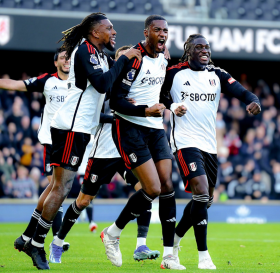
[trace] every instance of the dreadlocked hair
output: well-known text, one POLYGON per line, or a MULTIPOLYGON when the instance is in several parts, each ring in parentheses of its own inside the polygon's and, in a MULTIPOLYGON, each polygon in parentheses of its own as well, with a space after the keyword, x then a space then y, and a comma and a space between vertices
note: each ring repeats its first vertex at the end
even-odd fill
MULTIPOLYGON (((189 58, 188 54, 192 48, 193 44, 193 41, 198 38, 202 38, 207 39, 201 34, 193 34, 189 36, 187 40, 184 44, 184 53, 179 61, 180 62, 185 62, 189 60, 189 58)), ((210 65, 214 65, 214 62, 213 62, 210 57, 209 64, 210 65)))
POLYGON ((64 41, 63 45, 61 47, 65 52, 66 50, 66 57, 69 59, 74 49, 77 44, 80 45, 81 42, 84 37, 86 39, 91 29, 95 27, 96 25, 100 23, 101 20, 107 19, 105 14, 100 12, 96 12, 98 13, 93 13, 84 18, 81 23, 66 30, 61 33, 64 35, 58 42, 64 41))

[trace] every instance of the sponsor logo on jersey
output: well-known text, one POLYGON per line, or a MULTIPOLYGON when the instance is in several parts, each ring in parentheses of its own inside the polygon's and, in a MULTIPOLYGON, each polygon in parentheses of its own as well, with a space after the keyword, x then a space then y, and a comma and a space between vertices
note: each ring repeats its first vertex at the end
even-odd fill
POLYGON ((231 78, 228 79, 228 82, 231 84, 235 82, 236 80, 235 79, 231 77, 231 78))
POLYGON ((216 86, 215 79, 209 79, 209 82, 211 86, 216 86))
POLYGON ((46 172, 50 172, 51 171, 51 167, 50 164, 46 164, 45 168, 46 170, 46 172))
POLYGON ((127 79, 131 81, 134 79, 135 74, 136 70, 135 69, 131 69, 127 74, 127 79))
POLYGON ((149 70, 147 70, 146 74, 151 74, 149 70))
POLYGON ((187 81, 182 85, 190 86, 190 85, 189 81, 187 81))
POLYGON ((196 162, 193 162, 189 164, 189 169, 192 171, 196 171, 197 170, 197 166, 196 162))
POLYGON ((132 83, 124 79, 123 78, 122 82, 127 85, 131 86, 132 84, 132 83))
POLYGON ((189 97, 188 92, 181 91, 182 96, 181 100, 183 101, 187 100, 186 99, 188 95, 189 97))
POLYGON ((94 174, 91 174, 90 179, 91 182, 94 183, 98 180, 98 176, 94 174))
POLYGON ((51 89, 58 89, 57 86, 55 86, 51 89))
POLYGON ((50 102, 54 101, 55 102, 64 102, 66 97, 68 96, 55 96, 49 95, 50 102))
POLYGON ((137 161, 137 156, 133 153, 129 155, 129 157, 132 161, 132 162, 136 163, 137 161))
POLYGON ((150 85, 161 84, 163 84, 165 77, 144 77, 141 81, 141 85, 147 83, 150 85))
POLYGON ((216 93, 209 93, 205 94, 193 93, 188 94, 188 92, 181 91, 181 100, 184 101, 185 101, 188 96, 190 97, 190 101, 214 101, 216 98, 216 93))
POLYGON ((70 162, 72 166, 74 166, 78 164, 79 158, 80 157, 72 156, 71 161, 70 162))
POLYGON ((97 57, 93 54, 91 54, 90 57, 90 62, 95 65, 97 65, 99 62, 97 57))

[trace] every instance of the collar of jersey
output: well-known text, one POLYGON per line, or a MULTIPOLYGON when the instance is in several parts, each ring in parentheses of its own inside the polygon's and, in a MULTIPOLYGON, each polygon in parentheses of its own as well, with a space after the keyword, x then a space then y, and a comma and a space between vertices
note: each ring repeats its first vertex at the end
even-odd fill
POLYGON ((139 42, 136 47, 137 50, 138 48, 141 52, 143 57, 144 56, 147 55, 149 57, 155 59, 151 54, 149 54, 143 45, 142 42, 139 42))
POLYGON ((50 75, 56 77, 57 78, 62 81, 64 81, 59 77, 58 72, 55 73, 50 75))
POLYGON ((104 52, 103 51, 99 51, 99 50, 94 44, 89 41, 90 40, 85 39, 84 43, 86 41, 93 46, 98 53, 101 54, 101 53, 104 54, 104 52))

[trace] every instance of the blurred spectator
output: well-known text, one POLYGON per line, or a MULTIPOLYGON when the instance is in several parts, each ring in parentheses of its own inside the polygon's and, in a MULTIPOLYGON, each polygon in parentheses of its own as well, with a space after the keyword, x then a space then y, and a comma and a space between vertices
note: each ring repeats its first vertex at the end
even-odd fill
POLYGON ((14 198, 37 198, 38 196, 36 186, 34 181, 29 177, 28 176, 28 169, 23 166, 19 166, 17 170, 17 179, 11 179, 13 180, 7 182, 6 188, 5 191, 8 196, 14 198))

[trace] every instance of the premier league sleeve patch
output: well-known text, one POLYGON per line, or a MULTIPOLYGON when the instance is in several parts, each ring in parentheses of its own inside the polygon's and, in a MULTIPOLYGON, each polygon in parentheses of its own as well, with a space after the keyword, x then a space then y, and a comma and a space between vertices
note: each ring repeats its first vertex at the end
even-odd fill
POLYGON ((131 81, 133 80, 135 75, 136 71, 135 69, 131 69, 127 74, 127 79, 131 81))
POLYGON ((95 65, 99 64, 98 58, 93 54, 90 56, 90 62, 95 65))

